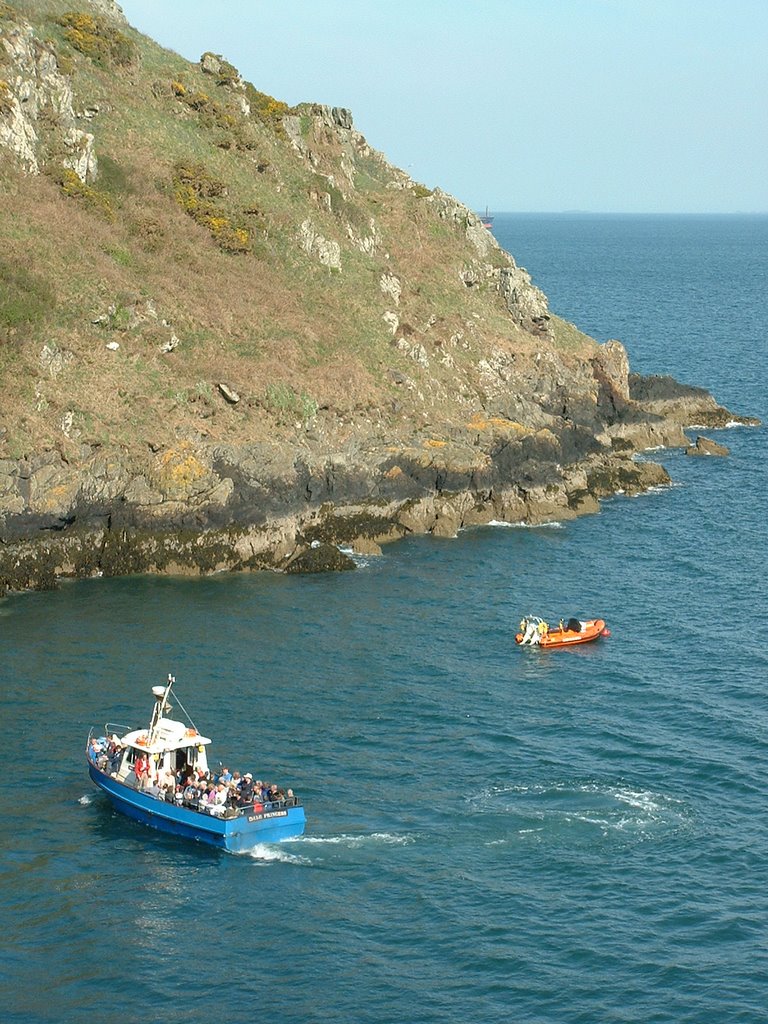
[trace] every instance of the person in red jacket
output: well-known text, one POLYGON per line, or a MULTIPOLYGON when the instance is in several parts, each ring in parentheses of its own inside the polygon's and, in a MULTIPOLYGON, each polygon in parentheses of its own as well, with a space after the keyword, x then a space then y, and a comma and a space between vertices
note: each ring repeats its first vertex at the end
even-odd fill
POLYGON ((142 789, 146 786, 149 775, 149 761, 147 755, 141 752, 134 763, 134 768, 137 784, 137 788, 142 789))

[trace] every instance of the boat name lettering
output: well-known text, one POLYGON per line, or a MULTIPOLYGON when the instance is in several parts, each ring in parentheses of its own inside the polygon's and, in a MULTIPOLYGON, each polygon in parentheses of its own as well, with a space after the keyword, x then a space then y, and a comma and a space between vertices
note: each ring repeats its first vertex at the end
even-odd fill
POLYGON ((277 811, 271 811, 253 815, 249 815, 247 820, 250 822, 271 818, 287 816, 287 810, 279 810, 277 811))

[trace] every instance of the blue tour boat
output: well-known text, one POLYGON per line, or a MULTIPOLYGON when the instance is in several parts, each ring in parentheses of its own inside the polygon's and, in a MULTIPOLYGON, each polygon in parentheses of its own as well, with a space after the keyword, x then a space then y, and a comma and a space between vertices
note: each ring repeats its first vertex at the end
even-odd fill
POLYGON ((234 786, 221 788, 222 798, 226 790, 229 799, 218 802, 191 799, 177 786, 161 789, 159 783, 174 778, 179 771, 194 777, 209 774, 207 749, 212 740, 199 734, 190 718, 189 725, 166 716, 173 710, 168 699, 176 678, 169 675, 166 685, 151 687, 155 700, 149 727, 120 733, 124 727, 106 724, 103 736, 91 729, 86 746, 88 770, 94 784, 107 795, 116 810, 138 821, 168 833, 208 844, 229 852, 244 852, 261 843, 272 843, 302 835, 305 827, 304 809, 291 790, 279 791, 269 800, 256 792, 245 806, 242 799, 235 800, 234 786))

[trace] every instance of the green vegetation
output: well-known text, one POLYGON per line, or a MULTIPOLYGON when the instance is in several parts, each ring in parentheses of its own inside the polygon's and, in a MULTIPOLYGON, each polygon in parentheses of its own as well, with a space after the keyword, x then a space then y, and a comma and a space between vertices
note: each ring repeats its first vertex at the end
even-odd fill
POLYGON ((225 252, 236 253, 245 253, 250 251, 250 232, 247 227, 233 223, 231 219, 225 215, 218 201, 226 194, 226 187, 223 182, 216 179, 200 164, 177 164, 174 170, 173 178, 174 196, 179 206, 199 224, 207 228, 220 248, 225 252))
POLYGON ((0 341, 7 341, 16 334, 19 329, 43 322, 53 311, 55 304, 55 295, 48 281, 39 274, 0 258, 0 341))
POLYGON ((297 393, 292 386, 283 382, 269 383, 266 389, 265 405, 281 424, 286 424, 297 420, 305 426, 312 422, 318 411, 318 402, 304 391, 297 393))
POLYGON ((98 183, 101 191, 117 197, 125 195, 133 190, 130 184, 128 175, 124 167, 107 154, 102 152, 98 158, 98 183))
POLYGON ((278 130, 282 128, 282 119, 290 110, 288 104, 258 90, 250 83, 245 83, 245 94, 251 109, 251 114, 263 123, 273 129, 278 130))
POLYGON ((67 12, 58 19, 58 24, 65 28, 64 37, 72 47, 91 59, 100 66, 107 67, 111 65, 126 66, 132 64, 136 56, 136 48, 131 40, 112 26, 103 17, 82 12, 67 12))
POLYGON ((62 192, 65 196, 79 200, 88 209, 102 215, 109 220, 113 220, 115 215, 111 201, 105 193, 83 182, 73 169, 66 168, 53 170, 53 177, 60 187, 62 192))

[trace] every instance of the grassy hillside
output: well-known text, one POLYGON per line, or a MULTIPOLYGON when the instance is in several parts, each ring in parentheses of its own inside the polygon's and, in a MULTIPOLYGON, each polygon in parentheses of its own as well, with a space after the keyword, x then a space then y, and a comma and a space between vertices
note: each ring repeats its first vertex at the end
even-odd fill
POLYGON ((495 270, 511 262, 493 243, 484 254, 472 243, 467 211, 409 180, 320 107, 291 109, 240 80, 236 70, 220 59, 191 64, 83 1, 16 0, 0 3, 0 118, 10 120, 18 73, 7 44, 29 22, 37 54, 53 54, 59 78, 71 84, 77 127, 93 135, 98 170, 84 181, 64 165, 61 114, 42 105, 36 123, 41 174, 26 173, 10 150, 0 148, 0 457, 16 458, 41 447, 93 444, 136 450, 189 440, 244 442, 311 431, 330 440, 342 439, 352 430, 407 431, 426 423, 439 430, 495 408, 484 390, 478 365, 493 352, 517 353, 523 361, 543 346, 554 346, 566 360, 591 348, 591 340, 553 318, 549 338, 537 337, 517 325, 500 294, 495 270))

